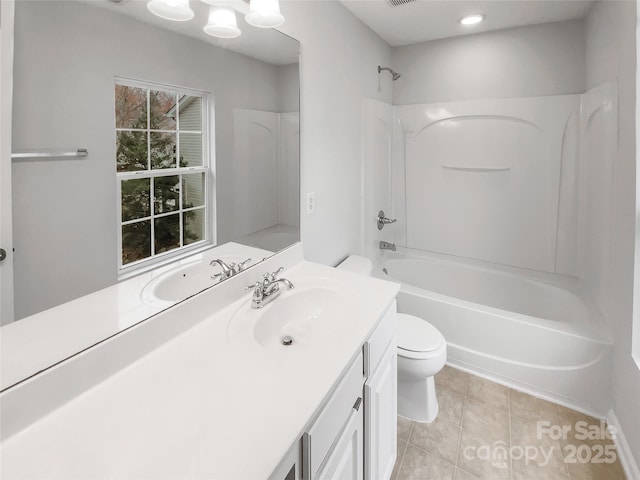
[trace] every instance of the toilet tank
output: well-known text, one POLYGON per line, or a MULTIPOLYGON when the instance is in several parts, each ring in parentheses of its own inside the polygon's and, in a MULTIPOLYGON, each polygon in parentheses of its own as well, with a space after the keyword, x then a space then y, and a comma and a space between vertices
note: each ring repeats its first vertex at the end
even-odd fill
POLYGON ((363 274, 361 275, 371 276, 373 271, 373 265, 370 259, 360 256, 355 255, 351 255, 339 264, 336 268, 354 273, 363 274))

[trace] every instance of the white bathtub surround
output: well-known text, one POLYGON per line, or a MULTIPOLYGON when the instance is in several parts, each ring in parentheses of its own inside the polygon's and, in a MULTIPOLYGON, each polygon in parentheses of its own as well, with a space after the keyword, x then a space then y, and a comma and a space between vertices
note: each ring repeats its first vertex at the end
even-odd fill
POLYGON ((286 452, 299 438, 344 370, 394 299, 398 286, 294 259, 301 259, 301 245, 272 257, 254 269, 182 303, 43 375, 31 380, 30 402, 19 402, 23 385, 6 392, 2 398, 3 427, 9 418, 6 409, 11 406, 25 410, 32 408, 38 381, 44 385, 36 402, 47 402, 46 376, 75 370, 76 375, 95 376, 96 360, 116 360, 120 354, 129 357, 141 354, 138 343, 127 346, 127 337, 143 329, 150 340, 165 336, 167 329, 185 327, 169 341, 165 338, 138 360, 131 359, 98 384, 46 415, 19 426, 4 440, 0 451, 3 477, 56 478, 268 478, 286 452), (228 340, 229 323, 237 309, 249 308, 250 296, 244 292, 244 285, 260 278, 263 270, 275 270, 281 261, 288 266, 282 275, 293 282, 316 278, 329 278, 357 294, 358 316, 330 342, 305 349, 293 348, 276 355, 270 350, 228 340))
MULTIPOLYGON (((454 101, 443 103, 392 106, 373 100, 365 101, 363 108, 364 137, 363 174, 363 234, 365 253, 374 254, 380 239, 415 249, 583 278, 590 283, 607 281, 605 264, 609 257, 612 202, 609 186, 613 178, 617 125, 616 84, 609 82, 580 95, 556 95, 540 97, 454 101), (380 208, 399 222, 376 231, 370 219, 380 208), (581 157, 587 168, 578 168, 581 157)), ((605 312, 604 299, 597 306, 605 312)))
POLYGON ((361 194, 362 200, 361 233, 364 244, 363 252, 372 259, 378 248, 378 242, 382 240, 393 241, 396 237, 396 225, 386 225, 382 230, 378 230, 375 220, 380 209, 387 213, 397 215, 399 211, 395 204, 392 213, 392 183, 391 185, 393 163, 389 161, 391 157, 393 146, 393 107, 389 104, 374 99, 364 99, 363 104, 363 133, 362 175, 361 194))
POLYGON ((450 363, 566 405, 602 417, 607 413, 610 392, 605 387, 610 369, 612 345, 593 310, 565 284, 563 288, 549 276, 545 282, 541 277, 524 277, 503 271, 430 258, 426 255, 417 256, 385 253, 383 263, 376 268, 375 276, 403 282, 398 298, 399 311, 423 318, 437 328, 446 338, 450 363), (388 275, 381 271, 386 268, 388 275))
POLYGON ((419 316, 434 324, 446 337, 452 362, 537 394, 603 417, 608 409, 612 334, 605 316, 609 310, 613 202, 610 188, 600 184, 612 182, 616 151, 617 112, 615 83, 606 83, 582 95, 556 95, 544 97, 460 101, 421 105, 387 106, 374 101, 365 111, 365 144, 388 145, 390 123, 394 125, 390 156, 384 148, 364 162, 364 211, 380 208, 399 222, 377 231, 372 220, 365 216, 365 251, 374 258, 399 258, 376 247, 380 240, 395 242, 400 251, 417 260, 398 277, 405 285, 399 297, 399 310, 419 316), (378 187, 388 177, 392 188, 378 187), (382 179, 377 181, 372 172, 380 170, 382 179), (444 259, 443 263, 431 263, 434 258, 444 259), (428 307, 435 320, 423 310, 428 307))
POLYGON ((117 284, 2 327, 0 339, 0 391, 30 376, 122 331, 160 312, 181 300, 217 283, 210 275, 218 271, 208 263, 215 258, 236 262, 251 258, 250 266, 269 256, 272 252, 231 242, 217 247, 213 247, 184 259, 125 280, 117 284), (155 290, 159 286, 168 288, 165 296, 158 296, 155 290), (182 280, 183 284, 167 285, 173 280, 182 280))
MULTIPOLYGON (((233 166, 234 178, 243 179, 234 184, 232 208, 232 229, 228 239, 236 239, 282 225, 299 227, 300 212, 299 207, 299 136, 299 113, 280 113, 269 111, 233 108, 233 166)), ((275 251, 280 250, 281 243, 275 242, 275 251)), ((271 249, 258 243, 257 247, 271 249)), ((253 241, 261 239, 257 236, 253 241)))
MULTIPOLYGON (((405 230, 406 240, 399 242, 407 247, 534 269, 555 272, 558 240, 567 242, 574 248, 563 248, 562 253, 574 255, 577 232, 570 229, 577 222, 569 216, 559 223, 561 174, 564 168, 565 175, 577 174, 576 159, 578 135, 579 96, 562 96, 464 101, 422 105, 395 106, 400 136, 404 144, 404 155, 393 160, 404 164, 403 176, 393 180, 393 194, 406 197, 406 218, 399 218, 400 228, 405 230)), ((575 258, 560 258, 560 273, 575 273, 575 258)))

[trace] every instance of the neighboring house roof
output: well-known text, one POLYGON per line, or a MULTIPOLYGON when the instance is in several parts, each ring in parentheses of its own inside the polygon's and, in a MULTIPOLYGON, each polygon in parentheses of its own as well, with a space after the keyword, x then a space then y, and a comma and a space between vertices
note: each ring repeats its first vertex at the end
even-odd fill
POLYGON ((197 97, 185 95, 182 95, 175 106, 173 106, 170 110, 165 113, 165 116, 170 117, 175 119, 176 115, 177 105, 182 109, 187 108, 197 97))

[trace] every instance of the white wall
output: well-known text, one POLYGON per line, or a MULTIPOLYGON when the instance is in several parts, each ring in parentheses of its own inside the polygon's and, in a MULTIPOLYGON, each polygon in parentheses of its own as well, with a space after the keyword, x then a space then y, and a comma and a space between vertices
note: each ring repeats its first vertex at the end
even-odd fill
POLYGON ((402 77, 394 83, 393 104, 398 105, 421 103, 431 103, 454 100, 520 97, 580 93, 584 92, 584 45, 582 21, 569 21, 508 29, 422 43, 394 48, 392 54, 393 69, 401 73, 402 77))
POLYGON ((301 41, 301 48, 301 198, 305 198, 307 192, 315 192, 317 208, 313 216, 306 215, 306 208, 302 207, 302 239, 307 260, 332 265, 336 264, 346 256, 362 250, 361 219, 361 207, 362 103, 364 98, 374 98, 391 103, 391 81, 387 77, 378 82, 377 64, 390 64, 391 48, 336 1, 287 1, 280 4, 286 21, 281 30, 301 41))
POLYGON ((215 106, 216 148, 218 228, 222 242, 232 225, 233 210, 224 206, 233 199, 234 184, 232 163, 233 153, 232 108, 239 107, 278 111, 277 67, 93 7, 77 2, 24 2, 16 5, 16 33, 13 150, 82 148, 88 148, 90 156, 83 160, 58 160, 47 162, 14 162, 13 171, 16 319, 115 283, 117 272, 117 228, 113 83, 114 75, 177 85, 213 92, 215 106))
POLYGON ((281 66, 277 68, 278 80, 277 84, 279 93, 278 95, 280 103, 278 112, 298 112, 300 104, 300 82, 299 63, 281 66))
POLYGON ((636 465, 640 464, 640 417, 638 413, 640 394, 640 371, 631 356, 631 334, 633 314, 633 277, 635 226, 635 187, 636 151, 635 137, 636 27, 637 15, 635 1, 602 1, 594 5, 586 21, 586 87, 590 88, 606 81, 618 79, 618 153, 614 184, 613 254, 611 292, 611 306, 608 315, 614 336, 614 353, 612 383, 613 411, 618 419, 631 452, 635 455, 636 465))

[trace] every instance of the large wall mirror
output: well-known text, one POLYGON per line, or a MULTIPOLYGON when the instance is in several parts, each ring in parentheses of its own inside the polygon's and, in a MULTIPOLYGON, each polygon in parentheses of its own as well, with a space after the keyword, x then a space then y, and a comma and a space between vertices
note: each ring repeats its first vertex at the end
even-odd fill
POLYGON ((15 13, 13 128, 13 152, 61 152, 88 149, 86 158, 18 158, 12 162, 15 314, 16 321, 120 282, 129 265, 143 260, 151 253, 165 253, 193 244, 199 248, 233 242, 254 247, 267 256, 299 241, 299 42, 275 30, 251 27, 237 14, 241 37, 223 40, 208 36, 202 29, 207 20, 208 6, 202 2, 191 2, 196 17, 188 22, 172 22, 153 16, 141 0, 48 1, 16 0, 15 13))

